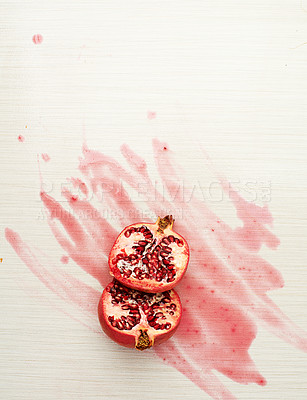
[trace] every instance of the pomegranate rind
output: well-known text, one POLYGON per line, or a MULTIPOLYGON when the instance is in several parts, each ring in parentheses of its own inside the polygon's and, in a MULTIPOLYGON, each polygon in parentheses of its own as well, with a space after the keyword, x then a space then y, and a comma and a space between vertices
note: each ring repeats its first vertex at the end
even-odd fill
POLYGON ((166 291, 171 289, 181 281, 187 269, 190 255, 188 245, 185 239, 178 233, 172 230, 172 224, 167 227, 162 231, 159 225, 159 220, 155 223, 139 223, 130 225, 124 228, 118 236, 113 246, 108 259, 110 273, 114 278, 128 287, 138 290, 150 293, 156 293, 166 291), (172 235, 182 241, 183 245, 178 250, 174 250, 176 255, 176 264, 175 262, 176 275, 175 280, 171 282, 159 281, 145 278, 140 280, 133 276, 127 277, 123 276, 117 265, 112 262, 120 252, 125 251, 128 255, 127 251, 131 253, 131 241, 130 237, 125 237, 125 233, 132 228, 138 228, 143 226, 146 226, 154 235, 158 240, 172 235))
POLYGON ((143 313, 140 323, 130 330, 119 330, 115 327, 113 327, 109 321, 110 311, 112 310, 111 301, 112 297, 109 291, 113 286, 116 281, 114 279, 104 290, 100 298, 98 305, 98 316, 101 327, 105 334, 115 342, 120 345, 129 348, 135 348, 139 350, 144 350, 153 346, 153 345, 157 346, 166 341, 175 333, 179 325, 182 313, 182 305, 178 294, 173 290, 170 291, 171 303, 176 304, 176 311, 175 316, 172 320, 172 327, 168 330, 157 330, 150 326, 144 313, 143 313), (143 332, 149 337, 149 343, 143 346, 139 339, 143 332))

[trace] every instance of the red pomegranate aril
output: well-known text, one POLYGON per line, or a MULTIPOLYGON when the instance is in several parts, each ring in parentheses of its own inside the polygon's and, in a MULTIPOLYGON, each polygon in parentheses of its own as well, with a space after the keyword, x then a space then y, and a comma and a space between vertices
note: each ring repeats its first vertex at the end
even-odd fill
POLYGON ((155 318, 156 316, 158 318, 163 316, 163 313, 161 312, 159 312, 155 314, 155 318))
POLYGON ((163 238, 162 242, 167 245, 171 244, 170 243, 170 242, 169 238, 163 238))

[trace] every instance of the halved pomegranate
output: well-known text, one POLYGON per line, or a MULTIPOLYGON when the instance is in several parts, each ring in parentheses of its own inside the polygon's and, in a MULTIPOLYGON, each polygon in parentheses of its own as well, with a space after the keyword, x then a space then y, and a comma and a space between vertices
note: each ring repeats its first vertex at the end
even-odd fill
POLYGON ((126 227, 120 234, 116 240, 110 253, 109 260, 110 273, 119 281, 128 287, 151 293, 163 292, 172 288, 181 280, 187 268, 189 257, 189 252, 188 245, 185 239, 177 233, 172 230, 174 220, 171 215, 164 218, 158 218, 157 223, 139 223, 126 227))
POLYGON ((124 286, 115 280, 107 286, 103 292, 99 302, 98 309, 99 320, 103 330, 110 338, 122 346, 144 350, 165 341, 173 335, 179 323, 182 312, 182 308, 178 294, 173 290, 153 294, 141 292, 124 286))

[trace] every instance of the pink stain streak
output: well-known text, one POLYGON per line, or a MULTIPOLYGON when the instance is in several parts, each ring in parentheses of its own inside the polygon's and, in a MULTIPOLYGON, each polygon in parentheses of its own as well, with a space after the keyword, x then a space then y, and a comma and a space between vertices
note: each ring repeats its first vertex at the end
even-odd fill
MULTIPOLYGON (((166 193, 160 193, 148 175, 146 162, 126 145, 120 149, 130 168, 124 168, 113 158, 83 146, 83 156, 80 160, 79 169, 83 175, 83 179, 71 178, 75 190, 80 189, 80 184, 84 184, 82 193, 75 194, 65 188, 62 194, 67 201, 68 209, 64 208, 57 200, 42 191, 41 198, 49 214, 48 223, 61 249, 80 267, 99 281, 103 288, 110 280, 107 263, 108 254, 117 235, 123 227, 141 219, 142 213, 137 203, 132 201, 123 183, 142 198, 155 219, 165 209, 173 210, 180 209, 182 217, 176 220, 175 229, 187 239, 192 253, 188 272, 178 286, 184 309, 182 322, 175 336, 168 343, 153 350, 156 355, 185 375, 215 399, 230 400, 236 399, 214 374, 215 370, 242 384, 254 383, 265 385, 265 379, 258 371, 248 351, 257 334, 257 327, 262 325, 278 337, 307 352, 307 334, 290 321, 267 295, 268 291, 283 287, 283 279, 279 272, 258 254, 263 245, 275 250, 280 242, 268 228, 274 222, 267 207, 260 207, 246 201, 235 192, 225 178, 219 176, 221 187, 230 199, 242 224, 233 229, 212 212, 205 202, 193 195, 186 203, 178 195, 184 172, 174 159, 174 155, 166 144, 154 139, 153 145, 154 155, 160 178, 166 193), (98 205, 94 207, 90 200, 80 198, 78 194, 87 195, 90 188, 98 205), (112 226, 101 212, 106 209, 112 212, 112 226), (140 192, 140 187, 146 187, 145 192, 140 192)), ((65 301, 70 302, 80 309, 88 311, 92 318, 97 318, 96 309, 99 296, 98 292, 57 268, 51 270, 37 261, 36 253, 24 243, 17 233, 7 229, 6 238, 19 256, 42 283, 65 301), (81 300, 76 294, 81 292, 85 295, 81 300), (92 300, 87 304, 90 295, 92 300)))
POLYGON ((32 39, 33 43, 37 45, 37 44, 41 44, 43 40, 43 36, 40 34, 37 34, 33 35, 32 39))
POLYGON ((19 135, 18 137, 18 141, 20 142, 24 142, 25 140, 24 136, 23 135, 19 135))

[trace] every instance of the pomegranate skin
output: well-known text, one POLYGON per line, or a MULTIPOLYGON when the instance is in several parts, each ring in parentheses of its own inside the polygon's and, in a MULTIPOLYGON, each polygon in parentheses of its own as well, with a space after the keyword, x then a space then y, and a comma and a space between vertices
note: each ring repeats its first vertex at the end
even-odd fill
MULTIPOLYGON (((180 282, 186 271, 189 260, 189 248, 185 239, 179 234, 172 230, 173 222, 172 216, 166 216, 164 219, 158 218, 157 223, 139 223, 130 225, 124 228, 117 238, 111 250, 109 257, 109 265, 110 273, 114 278, 128 287, 145 292, 152 293, 162 292, 171 289, 180 282), (141 270, 142 274, 138 276, 135 273, 133 268, 126 259, 130 257, 136 257, 138 261, 137 269, 141 270), (159 258, 156 261, 158 265, 154 265, 155 269, 154 273, 150 275, 150 263, 155 262, 148 257, 155 257, 159 258), (162 278, 158 276, 161 271, 165 274, 162 278), (139 231, 145 227, 146 229, 145 234, 139 231), (145 247, 140 246, 139 243, 146 243, 145 247), (158 257, 153 254, 157 248, 158 257), (173 243, 168 239, 172 237, 173 243), (143 252, 137 251, 144 248, 143 252), (169 253, 164 252, 165 248, 169 253), (165 257, 161 259, 161 254, 165 257), (169 269, 173 266, 172 270, 169 269)), ((132 262, 137 262, 133 259, 132 262)))
POLYGON ((169 291, 162 294, 148 294, 126 288, 115 280, 106 287, 101 296, 98 306, 98 315, 100 324, 106 335, 119 345, 129 348, 135 348, 139 350, 144 350, 153 346, 156 346, 168 340, 176 331, 180 322, 182 312, 182 308, 179 296, 174 290, 169 291), (114 317, 118 322, 124 314, 128 315, 129 309, 123 312, 122 306, 128 307, 129 303, 134 309, 138 303, 139 313, 141 314, 140 321, 128 330, 123 328, 119 329, 111 324, 110 318, 114 317), (163 319, 159 318, 155 318, 159 326, 158 321, 163 322, 171 326, 167 329, 156 328, 150 324, 150 314, 147 312, 154 303, 155 314, 163 314, 163 319), (119 292, 123 287, 126 291, 123 295, 127 295, 127 289, 129 299, 114 304, 114 294, 112 298, 112 290, 116 284, 119 292), (142 301, 135 302, 130 294, 143 297, 142 301), (175 306, 175 310, 171 308, 171 306, 175 306))

